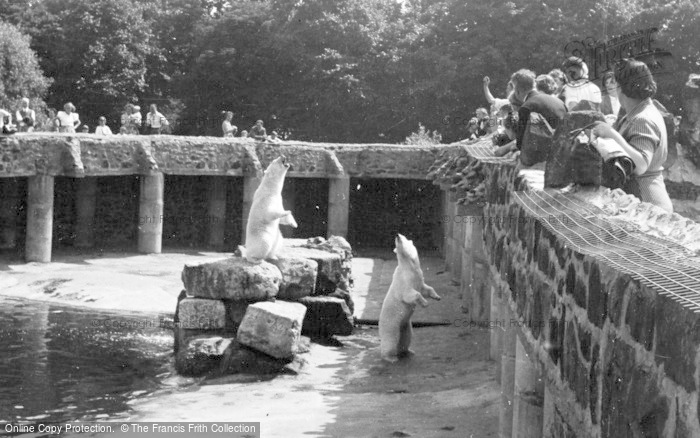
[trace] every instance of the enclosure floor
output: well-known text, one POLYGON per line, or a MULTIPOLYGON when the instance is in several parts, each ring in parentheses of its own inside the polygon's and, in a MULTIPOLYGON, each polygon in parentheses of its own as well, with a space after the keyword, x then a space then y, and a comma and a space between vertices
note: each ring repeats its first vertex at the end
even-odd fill
MULTIPOLYGON (((380 437, 403 436, 426 437, 497 437, 500 393, 494 378, 494 363, 487 360, 489 331, 461 327, 466 316, 461 312, 459 287, 451 283, 440 259, 428 256, 421 258, 426 280, 443 298, 441 302, 430 301, 430 307, 416 309, 414 321, 451 322, 446 326, 415 328, 412 345, 415 355, 394 364, 387 364, 380 359, 377 327, 373 325, 358 326, 353 336, 340 337, 335 345, 312 344, 311 351, 303 355, 306 364, 298 375, 261 379, 241 375, 207 380, 190 385, 176 384, 134 401, 127 415, 129 421, 218 421, 235 422, 260 421, 262 437, 380 437)), ((220 253, 174 252, 157 255, 111 254, 92 255, 58 254, 52 264, 25 264, 0 260, 0 293, 72 304, 126 310, 143 310, 172 313, 181 287, 180 273, 185 263, 196 264, 227 256, 220 253)), ((377 319, 395 264, 394 255, 388 252, 368 258, 356 257, 353 262, 355 285, 356 316, 368 320, 377 319)))

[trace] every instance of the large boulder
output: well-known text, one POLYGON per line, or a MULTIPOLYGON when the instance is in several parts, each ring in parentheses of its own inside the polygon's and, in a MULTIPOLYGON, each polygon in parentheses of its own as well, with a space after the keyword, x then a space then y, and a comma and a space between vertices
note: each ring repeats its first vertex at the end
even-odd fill
POLYGON ((275 297, 279 291, 282 275, 279 269, 273 265, 264 261, 258 264, 251 263, 243 258, 233 257, 221 261, 190 266, 186 264, 181 275, 188 296, 202 298, 254 301, 264 301, 275 297))
MULTIPOLYGON (((180 338, 179 347, 176 351, 175 358, 175 366, 178 373, 187 376, 197 376, 205 374, 218 368, 226 350, 234 340, 233 338, 216 335, 196 335, 181 339, 180 338)), ((182 331, 179 333, 186 333, 182 331)))
POLYGON ((224 304, 221 300, 194 298, 187 297, 179 301, 177 310, 179 327, 186 329, 198 329, 203 330, 222 329, 227 326, 226 308, 224 304))
POLYGON ((351 269, 352 253, 349 245, 344 239, 334 236, 327 240, 321 237, 306 239, 285 239, 285 244, 280 253, 279 258, 302 258, 315 261, 318 266, 318 271, 315 294, 322 295, 332 293, 338 288, 349 290, 352 282, 351 275, 351 269))
POLYGON ((303 304, 281 301, 274 302, 261 302, 249 305, 237 333, 237 339, 239 343, 280 359, 292 358, 300 349, 300 339, 302 324, 306 312, 306 308, 303 304))
MULTIPOLYGON (((223 374, 236 374, 240 373, 261 375, 274 374, 297 374, 301 367, 305 364, 305 360, 298 355, 293 358, 278 359, 246 346, 242 345, 234 340, 225 353, 220 366, 220 372, 223 374)), ((309 351, 309 338, 301 337, 300 353, 309 351)))
POLYGON ((326 296, 303 297, 297 301, 307 307, 306 314, 303 323, 302 330, 302 334, 314 338, 328 338, 334 335, 347 336, 352 334, 354 325, 353 317, 346 303, 343 299, 326 296))
POLYGON ((285 256, 280 257, 276 260, 271 260, 270 263, 276 266, 280 271, 282 275, 282 280, 277 298, 285 300, 293 300, 314 294, 316 286, 318 269, 318 263, 310 259, 294 256, 285 256))

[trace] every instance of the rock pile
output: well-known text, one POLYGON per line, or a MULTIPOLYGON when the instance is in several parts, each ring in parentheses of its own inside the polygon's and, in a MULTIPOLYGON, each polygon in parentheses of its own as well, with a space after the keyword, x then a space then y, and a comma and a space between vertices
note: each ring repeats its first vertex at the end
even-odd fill
POLYGON ((307 239, 286 239, 278 259, 254 264, 237 255, 223 261, 183 267, 182 278, 185 288, 180 295, 175 316, 175 362, 177 371, 184 375, 203 375, 211 372, 230 373, 247 372, 264 374, 296 370, 300 366, 297 354, 308 350, 308 339, 324 339, 336 335, 345 336, 351 334, 353 329, 353 303, 349 292, 352 286, 351 269, 352 249, 344 238, 333 236, 327 240, 321 237, 307 239))

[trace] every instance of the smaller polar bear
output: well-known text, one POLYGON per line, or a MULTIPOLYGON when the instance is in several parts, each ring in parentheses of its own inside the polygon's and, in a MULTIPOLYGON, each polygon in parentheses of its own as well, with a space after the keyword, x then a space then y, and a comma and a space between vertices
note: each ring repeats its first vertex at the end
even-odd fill
POLYGON ((288 225, 296 228, 297 224, 291 212, 284 209, 282 201, 282 191, 286 174, 290 166, 282 155, 271 162, 265 171, 261 182, 254 194, 246 228, 245 248, 240 247, 243 256, 250 262, 258 263, 266 259, 276 259, 278 250, 282 245, 283 239, 278 225, 288 225))
POLYGON ((394 251, 397 255, 398 265, 394 272, 392 282, 383 303, 380 314, 379 323, 380 348, 382 359, 391 362, 396 362, 400 356, 404 356, 412 352, 409 348, 412 336, 412 330, 411 317, 418 303, 425 307, 429 304, 425 297, 440 300, 441 298, 432 287, 425 284, 423 275, 417 251, 412 241, 408 240, 399 233, 395 241, 395 247, 394 251))

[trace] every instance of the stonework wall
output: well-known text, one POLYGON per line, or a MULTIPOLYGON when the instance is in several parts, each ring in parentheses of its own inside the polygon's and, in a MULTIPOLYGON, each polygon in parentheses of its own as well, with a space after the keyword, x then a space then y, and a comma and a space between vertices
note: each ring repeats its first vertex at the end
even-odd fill
MULTIPOLYGON (((468 316, 464 321, 492 331, 492 357, 498 364, 496 372, 503 386, 504 401, 501 412, 501 436, 509 436, 517 427, 522 436, 569 437, 700 437, 700 316, 654 289, 638 277, 623 272, 591 253, 577 249, 515 200, 515 192, 541 192, 541 171, 516 171, 514 164, 486 164, 485 168, 486 206, 459 206, 446 190, 443 211, 451 219, 446 226, 445 261, 454 279, 460 281, 465 295, 463 309, 468 316), (531 363, 544 383, 544 391, 525 392, 519 374, 526 363, 531 363), (516 331, 517 343, 523 345, 529 359, 523 360, 508 348, 508 331, 516 331), (521 433, 534 425, 543 432, 529 435, 521 433), (485 268, 474 263, 485 253, 487 262, 485 268), (475 240, 473 230, 480 227, 484 229, 475 240), (505 361, 509 356, 514 362, 509 369, 505 361)), ((700 261, 699 240, 677 239, 685 248, 677 259, 700 261)), ((676 216, 656 219, 647 212, 648 222, 677 224, 693 235, 697 225, 676 216)), ((586 203, 600 195, 581 195, 577 202, 595 211, 595 205, 586 203)), ((576 195, 552 194, 564 202, 576 195)), ((626 227, 633 229, 636 225, 630 220, 626 227)), ((674 232, 667 232, 665 238, 674 238, 674 232)), ((629 208, 642 211, 644 205, 629 208)))
POLYGON ((119 247, 132 250, 135 248, 138 223, 139 191, 139 177, 135 175, 126 175, 122 176, 97 177, 97 191, 95 211, 95 245, 102 248, 112 248, 119 247))
POLYGON ((79 176, 86 175, 101 176, 108 175, 145 174, 156 171, 177 175, 207 175, 252 176, 261 171, 277 156, 285 155, 293 166, 288 173, 292 177, 332 178, 338 176, 424 179, 440 151, 440 147, 375 144, 334 144, 297 142, 269 143, 210 137, 158 136, 135 136, 121 135, 102 137, 91 134, 35 133, 0 137, 0 177, 27 176, 38 174, 79 176))

